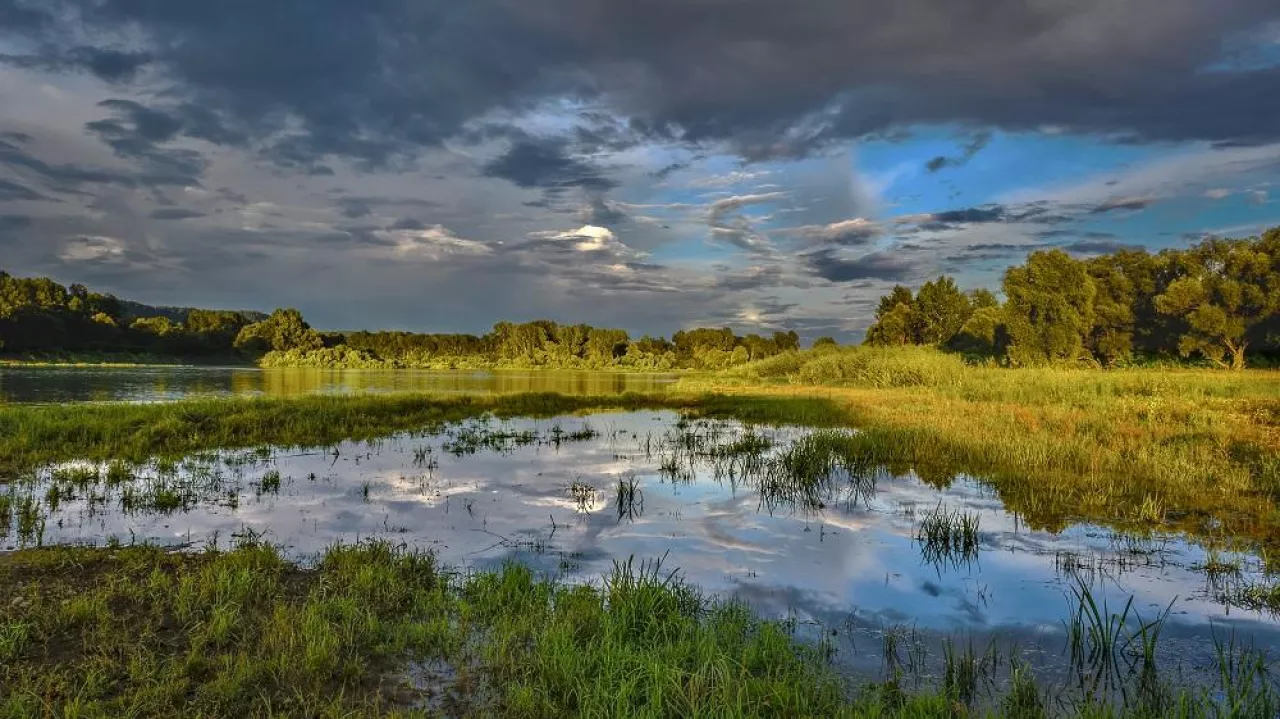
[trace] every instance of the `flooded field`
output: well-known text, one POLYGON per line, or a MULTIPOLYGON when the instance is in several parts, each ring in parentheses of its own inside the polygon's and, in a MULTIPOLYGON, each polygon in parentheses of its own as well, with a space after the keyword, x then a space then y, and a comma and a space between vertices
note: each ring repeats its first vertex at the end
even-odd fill
POLYGON ((241 396, 281 398, 320 394, 423 392, 446 394, 498 394, 528 392, 552 392, 575 395, 598 395, 660 390, 675 380, 674 375, 625 372, 524 370, 336 370, 301 368, 262 369, 247 367, 0 367, 0 403, 139 402, 175 401, 188 398, 241 396))
POLYGON ((1081 665, 1103 661, 1098 652, 1118 651, 1134 672, 1147 634, 1159 634, 1156 660, 1164 673, 1193 682, 1218 671, 1217 649, 1230 642, 1271 654, 1280 651, 1280 624, 1257 597, 1276 591, 1260 557, 1228 541, 1191 543, 1177 536, 1120 534, 1099 526, 1076 525, 1056 534, 1029 526, 978 479, 960 476, 940 486, 864 463, 846 448, 850 430, 761 427, 650 411, 534 420, 471 420, 428 433, 401 433, 376 442, 351 442, 307 450, 264 449, 200 454, 175 463, 126 464, 61 463, 0 484, 0 549, 56 543, 152 543, 182 547, 229 546, 249 536, 283 547, 287 556, 305 562, 332 545, 376 538, 430 550, 455 570, 490 569, 513 559, 570 582, 595 582, 618 562, 656 558, 703 591, 745 601, 764 616, 790 619, 850 670, 881 676, 907 668, 924 677, 952 671, 958 652, 996 677, 1017 657, 1043 676, 1082 681, 1081 665), (1105 642, 1117 619, 1125 629, 1123 647, 1105 642))

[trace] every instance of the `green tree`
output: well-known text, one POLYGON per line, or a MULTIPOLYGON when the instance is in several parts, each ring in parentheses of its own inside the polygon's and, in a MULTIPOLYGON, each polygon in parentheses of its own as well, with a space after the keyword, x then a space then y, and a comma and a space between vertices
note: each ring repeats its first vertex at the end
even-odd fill
POLYGON ((1061 250, 1032 252, 1024 266, 1012 267, 1006 271, 1003 287, 1006 298, 1005 321, 1009 337, 1008 358, 1017 365, 1033 365, 1081 358, 1085 339, 1093 325, 1093 303, 1096 290, 1084 264, 1075 260, 1061 250))
POLYGON ((146 317, 134 320, 130 325, 130 329, 138 332, 156 336, 157 337, 165 337, 179 332, 179 326, 174 323, 167 317, 146 317))
POLYGON ((894 309, 897 305, 902 304, 910 306, 914 303, 914 295, 910 289, 902 285, 895 285, 889 293, 880 299, 876 314, 877 318, 881 317, 894 309))
POLYGON ((776 354, 789 351, 796 351, 800 349, 800 336, 794 331, 775 331, 772 336, 773 354, 776 354))
POLYGON ((962 353, 994 358, 1003 355, 1007 348, 1007 332, 1004 322, 1004 312, 999 306, 984 306, 974 310, 972 314, 958 333, 947 344, 948 348, 962 353))
POLYGON ((915 342, 914 297, 909 289, 901 285, 895 285, 889 294, 880 299, 873 324, 867 330, 864 341, 867 345, 888 346, 910 344, 915 342))
POLYGON ((324 345, 321 335, 307 324, 298 309, 276 309, 266 320, 244 326, 237 335, 233 345, 238 349, 256 351, 272 350, 277 351, 287 351, 291 350, 310 351, 321 349, 324 345))
POLYGON ((999 302, 995 294, 989 290, 984 288, 979 288, 968 292, 969 302, 973 310, 977 310, 987 308, 999 308, 999 302))
POLYGON ((899 346, 915 343, 915 328, 914 309, 910 304, 900 303, 878 318, 876 322, 867 331, 864 342, 869 345, 878 346, 899 346))
POLYGON ((972 313, 972 308, 968 297, 958 289, 953 279, 944 275, 936 280, 924 284, 914 298, 913 329, 914 341, 918 344, 941 346, 952 339, 961 329, 972 313))
POLYGON ((587 358, 598 366, 607 366, 613 364, 616 359, 620 358, 626 354, 629 337, 626 331, 618 329, 602 329, 594 328, 590 331, 586 346, 587 358))
POLYGON ((1161 313, 1182 317, 1188 328, 1178 339, 1178 350, 1184 357, 1198 353, 1215 364, 1240 369, 1245 368, 1247 351, 1255 328, 1269 320, 1280 308, 1280 263, 1274 255, 1280 243, 1274 236, 1250 240, 1209 239, 1178 255, 1176 261, 1180 276, 1169 284, 1155 300, 1155 306, 1161 313))

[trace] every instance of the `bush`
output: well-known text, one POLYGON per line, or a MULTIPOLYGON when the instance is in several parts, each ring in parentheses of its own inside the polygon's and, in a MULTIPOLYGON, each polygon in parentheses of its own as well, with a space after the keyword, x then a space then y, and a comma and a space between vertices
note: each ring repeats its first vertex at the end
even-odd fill
POLYGON ((804 384, 827 385, 840 384, 879 387, 935 387, 959 384, 966 366, 962 359, 930 348, 916 347, 896 347, 890 348, 854 347, 835 352, 830 350, 814 355, 802 366, 796 376, 796 380, 804 384))

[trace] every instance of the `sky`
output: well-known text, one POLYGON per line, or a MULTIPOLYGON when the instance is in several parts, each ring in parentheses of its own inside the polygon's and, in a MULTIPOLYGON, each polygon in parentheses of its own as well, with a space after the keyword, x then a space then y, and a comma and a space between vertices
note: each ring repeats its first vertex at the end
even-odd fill
POLYGON ((1272 0, 221 0, 0 0, 0 268, 18 276, 41 275, 154 304, 266 310, 295 306, 320 329, 376 328, 480 333, 499 320, 554 319, 663 335, 699 325, 857 340, 872 320, 876 300, 897 282, 914 287, 945 272, 965 287, 998 287, 1003 271, 1037 249, 1061 248, 1082 258, 1127 247, 1178 248, 1209 235, 1248 236, 1280 222, 1280 4, 1272 0))

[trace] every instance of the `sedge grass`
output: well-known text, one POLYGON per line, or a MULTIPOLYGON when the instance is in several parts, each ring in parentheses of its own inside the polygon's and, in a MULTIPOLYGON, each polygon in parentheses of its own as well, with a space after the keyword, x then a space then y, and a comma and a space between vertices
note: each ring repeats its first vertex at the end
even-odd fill
MULTIPOLYGON (((464 576, 439 568, 431 555, 382 543, 332 547, 306 568, 284 561, 275 549, 249 538, 234 550, 175 553, 152 547, 50 548, 0 555, 0 717, 57 716, 94 717, 305 717, 444 716, 467 717, 867 717, 1044 716, 1045 698, 1053 693, 1023 669, 1002 693, 990 680, 999 654, 951 647, 942 684, 906 692, 898 668, 886 682, 865 684, 843 677, 829 664, 830 652, 795 637, 793 623, 762 619, 741 603, 707 598, 658 561, 620 561, 601 583, 575 586, 542 579, 520 564, 464 576), (979 686, 996 692, 988 704, 978 703, 979 686)), ((1270 670, 1256 654, 1223 642, 1218 644, 1221 687, 1164 687, 1159 713, 1122 695, 1081 698, 1053 716, 1144 717, 1272 716, 1279 707, 1270 670)))

